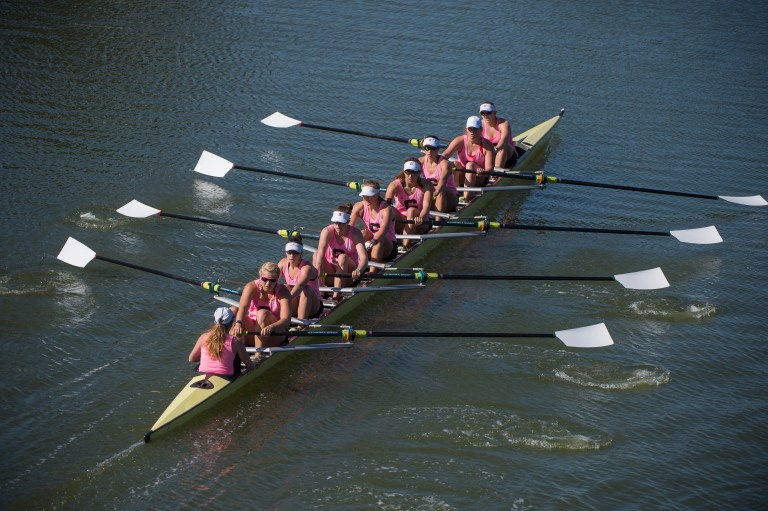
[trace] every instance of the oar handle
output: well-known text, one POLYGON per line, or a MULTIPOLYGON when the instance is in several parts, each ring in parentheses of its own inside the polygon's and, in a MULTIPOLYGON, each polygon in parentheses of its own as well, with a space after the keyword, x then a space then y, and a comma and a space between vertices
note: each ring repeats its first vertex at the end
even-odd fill
POLYGON ((341 133, 361 136, 371 138, 391 141, 405 143, 416 147, 420 146, 418 139, 412 139, 375 134, 361 131, 350 130, 341 128, 335 128, 312 124, 301 122, 299 126, 315 129, 341 133))
POLYGON ((356 191, 360 191, 362 188, 360 183, 354 182, 347 182, 322 178, 291 173, 257 168, 255 167, 249 167, 238 165, 233 165, 236 169, 266 174, 303 180, 328 184, 350 188, 356 191))

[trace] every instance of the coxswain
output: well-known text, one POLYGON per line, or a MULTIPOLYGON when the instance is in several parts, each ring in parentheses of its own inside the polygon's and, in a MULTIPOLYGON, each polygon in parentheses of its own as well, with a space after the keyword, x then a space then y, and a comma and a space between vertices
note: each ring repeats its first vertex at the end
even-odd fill
POLYGON ((234 337, 227 332, 235 319, 233 312, 229 308, 221 307, 215 310, 213 325, 203 333, 199 337, 188 357, 189 362, 199 362, 197 370, 202 373, 221 376, 225 378, 233 378, 241 372, 241 362, 245 364, 246 370, 252 370, 254 366, 245 349, 242 339, 234 337))

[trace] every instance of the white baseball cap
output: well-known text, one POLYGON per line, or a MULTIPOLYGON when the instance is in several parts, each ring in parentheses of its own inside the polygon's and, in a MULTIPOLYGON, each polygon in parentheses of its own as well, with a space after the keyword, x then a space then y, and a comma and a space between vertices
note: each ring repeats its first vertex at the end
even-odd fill
POLYGON ((435 137, 427 137, 423 139, 422 143, 422 147, 426 147, 428 146, 438 148, 440 145, 439 139, 435 137))
POLYGON ((415 173, 420 172, 421 168, 421 166, 418 161, 409 160, 404 163, 403 170, 406 171, 414 172, 415 173))
POLYGON ((286 252, 291 251, 295 251, 301 254, 303 251, 303 247, 300 243, 294 242, 287 242, 285 246, 285 250, 286 252))
POLYGON ((230 309, 226 307, 217 308, 214 314, 214 323, 220 323, 224 326, 231 324, 234 318, 234 315, 230 309))
POLYGON ((361 190, 362 191, 358 195, 362 197, 369 196, 374 196, 379 195, 380 191, 380 188, 375 188, 371 186, 365 185, 364 185, 361 190))
POLYGON ((482 126, 482 121, 480 117, 476 116, 471 116, 467 119, 466 128, 471 128, 480 129, 482 126))
POLYGON ((331 220, 331 222, 337 223, 343 223, 345 224, 349 222, 350 216, 349 214, 344 212, 338 211, 334 211, 331 220))
POLYGON ((480 105, 480 107, 479 111, 482 112, 494 112, 495 110, 495 106, 491 103, 484 103, 480 105))

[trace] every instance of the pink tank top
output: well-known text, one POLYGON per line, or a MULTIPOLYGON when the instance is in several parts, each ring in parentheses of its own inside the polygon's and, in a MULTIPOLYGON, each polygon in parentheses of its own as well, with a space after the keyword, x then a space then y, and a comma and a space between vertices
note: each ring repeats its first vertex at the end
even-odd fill
MULTIPOLYGON (((482 136, 490 141, 495 146, 499 141, 501 136, 500 132, 498 128, 498 122, 497 124, 496 131, 493 138, 487 137, 487 129, 485 125, 483 125, 483 131, 482 136)), ((511 131, 510 131, 507 138, 508 143, 514 147, 513 137, 511 131)))
MULTIPOLYGON (((422 166, 422 172, 425 178, 429 180, 436 188, 441 178, 441 171, 440 163, 445 159, 443 156, 439 156, 436 164, 434 173, 430 173, 425 159, 422 166)), ((447 176, 445 187, 451 192, 456 193, 456 187, 453 174, 452 173, 447 176)))
POLYGON ((471 161, 475 163, 480 167, 485 168, 485 152, 481 142, 479 146, 478 151, 475 155, 468 155, 466 151, 468 143, 468 139, 467 135, 463 135, 464 144, 462 150, 458 154, 458 158, 460 163, 464 166, 471 161))
POLYGON ((402 215, 406 215, 407 209, 413 207, 420 211, 423 209, 424 192, 421 188, 417 187, 414 190, 410 195, 406 193, 401 180, 397 178, 397 188, 393 197, 395 203, 394 206, 402 215))
MULTIPOLYGON (((367 231, 373 235, 381 229, 381 226, 379 222, 379 217, 382 215, 380 210, 375 220, 372 216, 372 212, 369 204, 365 201, 362 219, 367 231)), ((392 218, 389 223, 385 236, 394 242, 396 238, 394 219, 392 218)))
POLYGON ((221 358, 218 360, 212 358, 209 353, 205 344, 202 345, 200 363, 198 369, 199 372, 223 375, 234 375, 234 353, 232 349, 232 336, 227 334, 225 338, 224 346, 221 353, 221 358))
MULTIPOLYGON (((282 272, 283 278, 287 286, 292 290, 293 288, 298 282, 302 268, 310 264, 307 260, 301 259, 299 266, 299 271, 297 271, 295 277, 291 278, 290 275, 290 264, 286 262, 282 272)), ((308 281, 306 286, 314 291, 315 295, 320 299, 319 281, 316 275, 315 278, 308 281)), ((310 275, 312 272, 310 269, 310 275)))
MULTIPOLYGON (((341 243, 337 238, 333 224, 325 228, 329 230, 328 243, 324 255, 329 264, 334 265, 337 255, 344 253, 353 260, 356 266, 359 262, 358 254, 350 236, 342 239, 341 243)), ((352 229, 355 228, 351 226, 348 228, 352 229)))
MULTIPOLYGON (((280 313, 281 309, 279 301, 277 297, 281 284, 278 283, 275 288, 274 294, 270 300, 266 301, 261 298, 261 291, 258 292, 255 299, 252 299, 249 306, 248 315, 250 319, 255 320, 256 318, 257 311, 261 309, 269 309, 276 318, 280 318, 280 313)), ((260 284, 260 279, 254 281, 258 287, 260 284)))

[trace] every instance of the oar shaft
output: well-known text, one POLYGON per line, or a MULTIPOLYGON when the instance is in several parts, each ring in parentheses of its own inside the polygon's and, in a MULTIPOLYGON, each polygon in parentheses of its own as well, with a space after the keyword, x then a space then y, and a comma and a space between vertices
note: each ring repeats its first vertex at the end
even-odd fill
MULTIPOLYGON (((429 272, 417 273, 400 273, 382 272, 384 273, 367 274, 363 277, 370 278, 413 280, 487 280, 510 281, 614 281, 615 277, 587 276, 542 276, 508 275, 456 274, 446 274, 429 272)), ((352 274, 342 273, 324 274, 327 277, 351 278, 352 274)))
MULTIPOLYGON (((328 131, 361 136, 371 138, 391 141, 405 143, 410 145, 414 145, 413 143, 414 139, 381 135, 360 131, 329 127, 301 122, 300 126, 315 129, 328 131)), ((417 140, 415 144, 419 144, 417 140)))
POLYGON ((104 256, 96 255, 95 258, 104 261, 130 268, 164 277, 202 287, 203 281, 189 278, 142 266, 111 258, 104 256))
POLYGON ((548 183, 558 183, 592 187, 632 191, 657 194, 696 198, 718 200, 718 196, 711 195, 690 193, 639 187, 620 185, 605 183, 600 183, 560 178, 553 176, 546 176, 545 181, 548 183))
MULTIPOLYGON (((453 331, 441 332, 406 332, 400 331, 396 332, 386 331, 356 330, 349 330, 349 332, 358 337, 436 337, 457 338, 478 337, 501 338, 549 338, 556 337, 554 333, 520 333, 498 332, 457 332, 453 331)), ((312 329, 308 330, 273 332, 272 335, 305 336, 345 336, 345 330, 333 330, 312 329)))
POLYGON ((208 224, 224 226, 257 232, 272 234, 279 234, 278 230, 264 228, 231 222, 221 221, 192 216, 181 214, 170 213, 162 211, 158 214, 161 216, 191 221, 208 224))
POLYGON ((241 294, 240 290, 223 287, 219 283, 199 280, 177 275, 170 273, 150 268, 119 260, 104 256, 96 255, 95 258, 103 261, 141 271, 161 276, 207 289, 213 293, 224 292, 237 295, 241 294))
POLYGON ((328 179, 285 172, 249 167, 238 165, 233 165, 236 169, 249 171, 259 173, 303 180, 328 184, 356 189, 360 188, 359 187, 358 183, 349 183, 341 181, 328 179))
POLYGON ((582 232, 591 233, 614 234, 642 235, 657 236, 670 236, 670 233, 665 231, 644 231, 616 229, 585 228, 558 226, 544 226, 517 224, 509 224, 490 222, 490 226, 496 228, 510 229, 527 230, 552 231, 569 232, 582 232))

